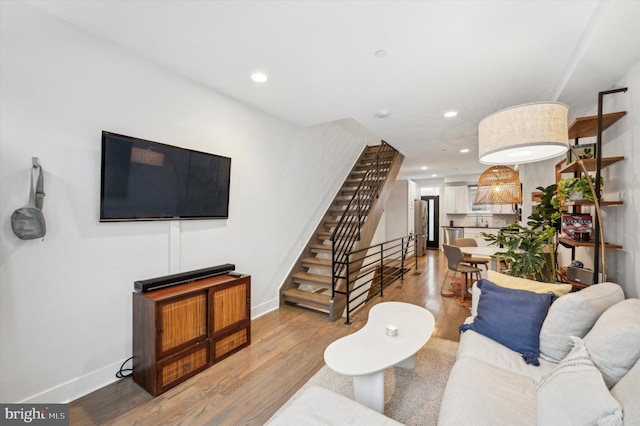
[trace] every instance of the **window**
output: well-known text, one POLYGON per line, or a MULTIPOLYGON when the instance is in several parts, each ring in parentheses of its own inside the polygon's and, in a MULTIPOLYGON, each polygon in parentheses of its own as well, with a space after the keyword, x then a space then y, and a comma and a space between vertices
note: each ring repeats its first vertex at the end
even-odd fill
POLYGON ((476 213, 492 213, 492 206, 489 204, 475 204, 475 200, 477 189, 477 185, 468 185, 469 192, 468 190, 469 196, 469 203, 471 206, 471 212, 476 213))

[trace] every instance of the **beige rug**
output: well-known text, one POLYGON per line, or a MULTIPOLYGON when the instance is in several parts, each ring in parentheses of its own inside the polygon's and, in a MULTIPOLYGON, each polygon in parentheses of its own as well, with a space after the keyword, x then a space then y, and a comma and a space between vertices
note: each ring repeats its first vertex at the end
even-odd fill
MULTIPOLYGON (((385 415, 399 422, 409 425, 429 426, 437 424, 440 403, 449 374, 451 368, 455 360, 455 354, 458 346, 457 342, 436 338, 432 338, 418 353, 416 368, 412 370, 397 368, 390 368, 385 371, 385 415)), ((295 399, 299 393, 309 386, 314 385, 323 387, 353 399, 353 385, 352 378, 341 375, 332 371, 326 365, 312 377, 291 399, 295 399)))

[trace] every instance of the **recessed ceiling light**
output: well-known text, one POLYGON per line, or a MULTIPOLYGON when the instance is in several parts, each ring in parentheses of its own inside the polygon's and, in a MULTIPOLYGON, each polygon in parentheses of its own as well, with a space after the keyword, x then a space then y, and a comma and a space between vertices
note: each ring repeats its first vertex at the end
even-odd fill
POLYGON ((429 168, 427 166, 423 166, 422 168, 421 166, 421 170, 426 170, 429 168))
POLYGON ((464 148, 465 149, 462 149, 461 148, 460 153, 467 153, 471 150, 470 149, 464 148))
POLYGON ((261 83, 265 82, 269 79, 268 78, 265 74, 260 72, 257 72, 251 75, 251 79, 256 82, 261 83))
POLYGON ((433 177, 437 177, 439 175, 435 174, 430 175, 433 177))
POLYGON ((390 115, 389 111, 385 110, 381 110, 377 112, 376 111, 375 116, 378 118, 386 118, 390 115))
POLYGON ((378 50, 375 52, 375 56, 380 58, 386 56, 387 52, 386 51, 381 49, 382 50, 378 50))
POLYGON ((457 116, 458 112, 456 111, 449 111, 444 114, 444 117, 449 118, 451 118, 457 116))

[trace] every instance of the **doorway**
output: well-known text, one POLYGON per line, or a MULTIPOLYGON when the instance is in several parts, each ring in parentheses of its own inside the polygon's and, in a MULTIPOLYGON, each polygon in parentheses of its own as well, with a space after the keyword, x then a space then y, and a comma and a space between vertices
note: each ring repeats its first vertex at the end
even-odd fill
POLYGON ((427 237, 426 240, 428 249, 439 249, 439 196, 422 196, 421 199, 427 202, 427 226, 426 233, 427 237))

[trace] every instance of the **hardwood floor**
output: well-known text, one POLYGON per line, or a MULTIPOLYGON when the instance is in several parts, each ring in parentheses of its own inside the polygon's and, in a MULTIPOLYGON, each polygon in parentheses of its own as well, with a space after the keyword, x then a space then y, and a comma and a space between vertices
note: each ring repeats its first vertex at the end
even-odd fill
POLYGON ((283 306, 252 321, 252 344, 187 381, 155 398, 142 389, 129 378, 120 380, 75 401, 70 404, 70 425, 262 425, 312 376, 324 365, 323 352, 327 345, 338 338, 356 331, 364 325, 370 308, 381 301, 402 301, 424 306, 435 315, 436 323, 434 336, 458 341, 458 327, 469 314, 468 310, 459 306, 454 299, 441 298, 439 291, 446 269, 446 261, 441 251, 428 250, 426 255, 419 259, 416 270, 409 272, 404 281, 398 281, 385 289, 384 299, 377 298, 352 316, 352 325, 345 325, 343 321, 329 322, 325 314, 290 306, 283 306))

